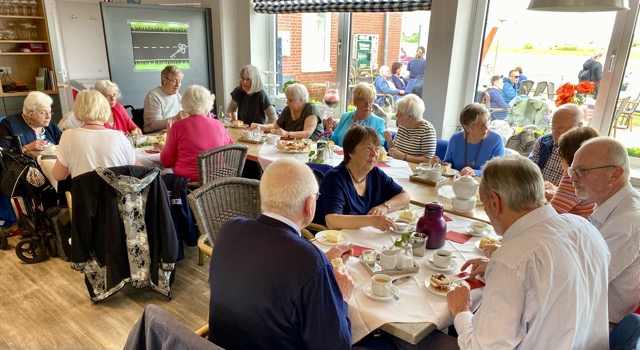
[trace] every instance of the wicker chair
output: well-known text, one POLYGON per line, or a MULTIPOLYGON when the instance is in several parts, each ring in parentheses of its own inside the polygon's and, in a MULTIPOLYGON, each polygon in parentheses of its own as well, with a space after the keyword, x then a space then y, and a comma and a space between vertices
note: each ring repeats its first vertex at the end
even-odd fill
POLYGON ((210 256, 219 231, 222 226, 229 218, 241 216, 242 217, 257 218, 261 213, 259 189, 259 180, 236 177, 229 177, 212 181, 193 191, 188 195, 189 205, 195 217, 199 229, 202 234, 198 241, 199 253, 199 265, 203 265, 205 255, 210 256))
POLYGON ((229 177, 241 177, 249 148, 245 145, 232 144, 216 148, 202 153, 198 155, 198 165, 200 181, 199 187, 213 180, 229 177))

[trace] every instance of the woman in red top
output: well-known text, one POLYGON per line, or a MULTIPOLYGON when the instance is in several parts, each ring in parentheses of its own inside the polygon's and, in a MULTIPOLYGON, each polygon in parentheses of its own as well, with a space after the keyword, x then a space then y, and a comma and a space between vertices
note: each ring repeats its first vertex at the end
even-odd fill
POLYGON ((172 123, 168 131, 166 144, 160 156, 163 167, 172 167, 175 174, 181 177, 190 179, 191 182, 199 182, 199 177, 197 156, 202 152, 233 143, 231 138, 220 121, 209 116, 215 98, 208 89, 198 85, 192 85, 183 93, 181 102, 184 112, 188 113, 189 117, 172 123))
POLYGON ((101 93, 108 100, 112 112, 109 121, 104 124, 105 128, 123 131, 126 134, 134 132, 141 136, 142 134, 141 130, 136 125, 121 104, 117 103, 118 99, 122 96, 120 90, 116 84, 108 80, 99 80, 94 84, 94 89, 101 93))

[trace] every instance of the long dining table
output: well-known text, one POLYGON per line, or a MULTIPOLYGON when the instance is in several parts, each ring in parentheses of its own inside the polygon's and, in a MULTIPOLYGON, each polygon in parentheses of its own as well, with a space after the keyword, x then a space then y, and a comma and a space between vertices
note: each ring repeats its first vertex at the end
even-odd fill
MULTIPOLYGON (((453 209, 451 203, 451 199, 453 178, 449 178, 435 186, 417 182, 410 180, 409 176, 415 172, 415 169, 418 164, 393 159, 387 163, 379 163, 380 168, 391 177, 400 185, 409 192, 412 204, 423 206, 427 203, 435 201, 442 204, 445 211, 464 217, 471 218, 488 223, 489 219, 484 211, 482 203, 478 202, 474 209, 469 212, 459 212, 453 209)), ((278 151, 274 146, 264 143, 250 143, 242 141, 242 128, 229 128, 229 133, 236 143, 241 143, 248 146, 248 152, 247 159, 259 163, 264 170, 272 161, 282 157, 294 157, 304 162, 308 162, 308 155, 304 154, 291 154, 278 151)), ((344 159, 342 155, 334 153, 332 165, 336 165, 344 159)))

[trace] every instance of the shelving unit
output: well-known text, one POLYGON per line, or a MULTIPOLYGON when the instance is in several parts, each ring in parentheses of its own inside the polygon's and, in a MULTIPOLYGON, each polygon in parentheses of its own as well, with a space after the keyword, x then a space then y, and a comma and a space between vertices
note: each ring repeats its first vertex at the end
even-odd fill
MULTIPOLYGON (((35 15, 31 16, 17 15, 0 15, 0 68, 11 67, 11 74, 1 73, 2 81, 0 88, 0 97, 26 96, 30 91, 36 90, 36 79, 42 66, 54 72, 54 66, 46 16, 43 0, 36 0, 35 15), (17 89, 9 86, 13 79, 16 83, 17 89), (29 47, 30 45, 41 47, 42 52, 36 52, 37 48, 29 47), (33 52, 22 52, 28 48, 33 52), (18 91, 27 89, 28 91, 18 91)), ((58 94, 56 78, 53 73, 52 90, 42 91, 48 94, 58 94)))

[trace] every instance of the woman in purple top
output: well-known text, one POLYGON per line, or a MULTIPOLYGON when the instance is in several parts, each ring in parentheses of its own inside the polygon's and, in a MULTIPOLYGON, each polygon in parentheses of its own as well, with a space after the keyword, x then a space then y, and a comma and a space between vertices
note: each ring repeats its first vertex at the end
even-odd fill
POLYGON ((424 79, 424 72, 426 64, 426 61, 424 57, 426 51, 424 47, 419 46, 416 52, 415 58, 408 62, 407 69, 409 70, 410 74, 409 80, 406 85, 405 92, 408 93, 412 93, 414 86, 419 85, 424 79))
POLYGON ((397 90, 405 90, 405 82, 403 78, 401 77, 400 72, 401 74, 402 64, 399 62, 394 62, 391 67, 391 80, 394 84, 397 90))

